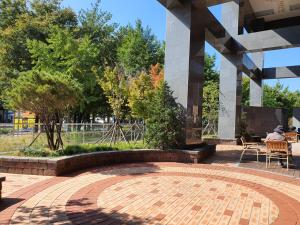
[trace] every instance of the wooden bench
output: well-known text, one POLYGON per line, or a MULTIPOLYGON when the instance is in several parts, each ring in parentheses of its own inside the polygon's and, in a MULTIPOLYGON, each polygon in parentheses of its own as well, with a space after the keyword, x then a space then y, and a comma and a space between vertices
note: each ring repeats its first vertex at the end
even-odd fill
POLYGON ((1 177, 0 175, 0 201, 2 197, 2 182, 4 182, 6 178, 5 177, 1 177))
POLYGON ((290 150, 289 149, 288 141, 268 141, 266 142, 267 154, 267 168, 269 164, 270 166, 271 158, 274 158, 280 160, 286 160, 287 166, 287 171, 289 168, 289 160, 292 159, 292 151, 290 150))
POLYGON ((298 136, 297 132, 286 132, 284 135, 286 138, 288 142, 293 143, 297 143, 298 141, 298 136))
POLYGON ((240 162, 242 161, 243 157, 246 152, 254 152, 256 153, 257 161, 258 163, 259 159, 259 155, 264 155, 266 154, 261 151, 261 147, 258 142, 247 142, 245 138, 243 137, 240 138, 240 139, 242 143, 243 147, 243 150, 240 157, 240 162))

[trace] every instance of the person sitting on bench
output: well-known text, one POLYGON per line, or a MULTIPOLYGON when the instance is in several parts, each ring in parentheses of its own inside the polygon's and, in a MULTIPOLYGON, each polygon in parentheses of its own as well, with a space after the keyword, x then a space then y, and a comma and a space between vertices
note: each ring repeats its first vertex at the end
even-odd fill
MULTIPOLYGON (((287 141, 286 137, 284 135, 284 130, 282 125, 278 125, 274 130, 274 132, 273 133, 269 133, 266 138, 265 142, 270 141, 287 141)), ((282 159, 279 159, 279 162, 283 168, 284 165, 282 159)))

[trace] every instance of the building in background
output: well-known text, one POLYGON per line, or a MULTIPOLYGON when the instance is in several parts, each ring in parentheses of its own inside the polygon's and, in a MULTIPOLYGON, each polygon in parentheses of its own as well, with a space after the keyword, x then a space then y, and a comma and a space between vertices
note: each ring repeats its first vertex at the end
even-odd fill
POLYGON ((14 113, 11 111, 5 109, 1 103, 0 104, 0 123, 13 123, 14 113))
POLYGON ((35 114, 30 112, 25 112, 19 111, 14 113, 14 129, 19 130, 24 130, 33 129, 35 125, 35 121, 36 119, 35 114))

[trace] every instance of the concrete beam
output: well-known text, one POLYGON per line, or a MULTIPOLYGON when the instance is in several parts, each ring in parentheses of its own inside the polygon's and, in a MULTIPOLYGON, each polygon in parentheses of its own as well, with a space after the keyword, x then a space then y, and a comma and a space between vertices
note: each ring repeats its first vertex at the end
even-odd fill
MULTIPOLYGON (((160 3, 168 9, 178 6, 180 4, 184 3, 191 2, 194 7, 196 7, 200 5, 206 5, 204 6, 208 7, 216 5, 221 4, 232 1, 233 0, 158 0, 160 3)), ((249 0, 245 0, 247 1, 249 0)))
MULTIPOLYGON (((215 18, 209 10, 205 10, 202 14, 206 19, 206 23, 205 38, 207 42, 222 54, 230 61, 231 59, 228 55, 232 54, 236 54, 243 50, 239 44, 225 29, 218 20, 215 19, 215 18)), ((261 77, 262 72, 260 68, 253 62, 251 58, 244 54, 242 64, 240 69, 250 77, 261 77)))
POLYGON ((241 46, 241 52, 259 52, 263 51, 280 49, 296 47, 300 47, 300 26, 292 26, 294 27, 289 27, 272 30, 268 30, 259 32, 252 33, 241 35, 234 37, 241 46))
POLYGON ((167 8, 165 9, 170 9, 175 8, 181 6, 182 6, 181 0, 157 0, 165 7, 167 8))
POLYGON ((289 66, 287 67, 278 67, 268 68, 264 68, 262 72, 263 76, 263 79, 274 79, 291 78, 300 78, 300 66, 289 66))

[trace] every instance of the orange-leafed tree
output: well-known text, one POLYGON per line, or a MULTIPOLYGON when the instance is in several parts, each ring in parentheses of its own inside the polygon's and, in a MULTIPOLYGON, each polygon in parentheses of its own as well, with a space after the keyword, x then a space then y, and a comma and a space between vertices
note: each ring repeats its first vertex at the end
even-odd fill
POLYGON ((164 72, 163 68, 161 64, 157 63, 156 65, 152 65, 149 72, 151 77, 152 82, 154 87, 157 88, 164 79, 164 72))

